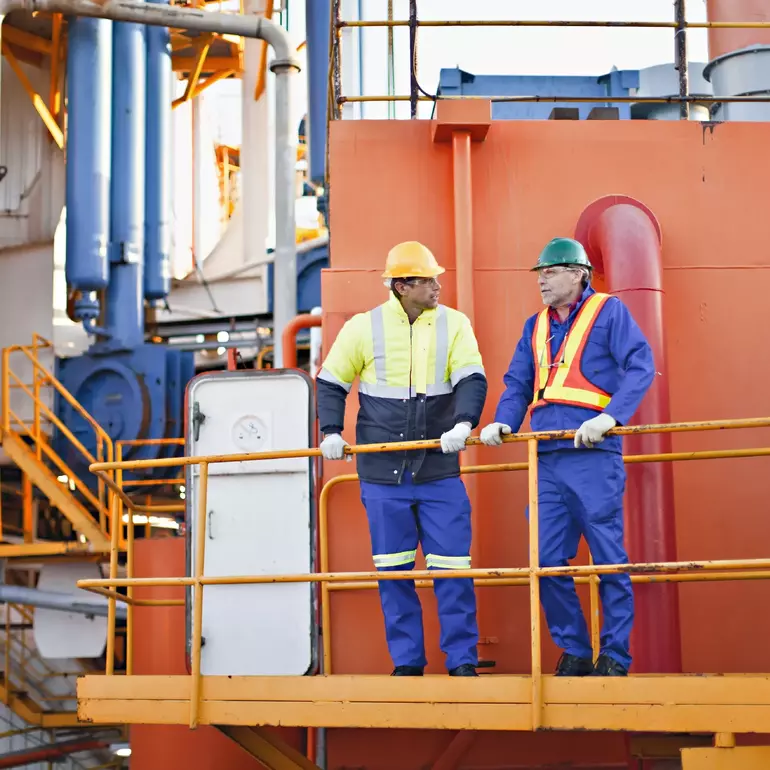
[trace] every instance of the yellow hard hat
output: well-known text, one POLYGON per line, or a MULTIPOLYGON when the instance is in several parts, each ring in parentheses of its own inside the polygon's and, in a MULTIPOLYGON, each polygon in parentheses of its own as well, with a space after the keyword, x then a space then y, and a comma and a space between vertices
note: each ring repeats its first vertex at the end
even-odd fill
POLYGON ((413 277, 419 277, 430 278, 435 277, 446 271, 439 266, 432 252, 424 245, 416 241, 408 241, 397 244, 390 250, 387 257, 385 271, 381 276, 387 279, 413 277))

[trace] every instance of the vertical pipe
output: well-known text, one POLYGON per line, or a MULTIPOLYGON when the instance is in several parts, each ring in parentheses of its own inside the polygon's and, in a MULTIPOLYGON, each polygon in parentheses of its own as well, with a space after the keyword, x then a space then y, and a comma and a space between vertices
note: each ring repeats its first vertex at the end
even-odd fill
MULTIPOLYGON (((632 424, 661 424, 671 422, 663 305, 661 242, 659 225, 652 212, 639 202, 624 196, 608 196, 591 204, 583 213, 576 229, 576 238, 585 245, 597 272, 604 273, 608 292, 619 295, 644 333, 652 349, 657 376, 633 418, 632 424)), ((627 473, 627 524, 630 562, 654 562, 677 561, 672 463, 631 464, 627 473)), ((679 618, 678 587, 674 583, 635 585, 635 621, 632 642, 634 669, 640 673, 679 673, 682 667, 679 618)), ((672 447, 671 434, 649 434, 624 437, 624 451, 629 454, 671 453, 672 447)))
MULTIPOLYGON (((714 28, 709 30, 709 62, 704 70, 704 77, 712 84, 715 95, 732 96, 770 94, 770 29, 744 29, 714 28)), ((770 22, 770 4, 765 0, 707 0, 708 19, 713 22, 770 22)), ((766 103, 734 103, 726 102, 714 106, 713 117, 722 121, 770 121, 770 105, 766 103)))
POLYGON ((471 164, 471 136, 469 131, 455 131, 452 136, 453 158, 455 240, 457 299, 457 306, 474 324, 475 316, 473 271, 472 191, 471 164))
MULTIPOLYGON (((473 268, 473 219, 471 153, 471 135, 469 131, 453 131, 452 137, 455 253, 457 309, 466 315, 473 326, 475 321, 475 310, 473 268)), ((463 479, 471 505, 472 527, 471 564, 477 568, 481 566, 481 532, 477 481, 473 476, 463 479)), ((486 629, 485 593, 477 591, 477 615, 479 630, 486 629)), ((477 461, 477 447, 469 447, 461 453, 461 465, 474 465, 477 461)), ((480 633, 480 645, 484 644, 483 634, 480 633)))
MULTIPOLYGON (((146 40, 146 111, 145 186, 144 288, 144 297, 152 303, 157 303, 167 297, 170 290, 171 262, 172 160, 172 87, 173 77, 171 56, 170 33, 167 27, 147 26, 145 34, 146 40)), ((168 5, 167 0, 148 0, 148 2, 168 5)))
MULTIPOLYGON (((770 29, 754 28, 710 28, 708 34, 709 59, 713 60, 731 52, 754 46, 770 45, 770 29)), ((770 4, 765 0, 707 0, 707 14, 710 22, 734 22, 745 21, 770 22, 770 4)))
POLYGON ((417 9, 416 0, 409 0, 409 41, 410 59, 409 63, 410 69, 410 119, 416 119, 417 115, 418 94, 417 81, 417 9))
POLYGON ((145 181, 145 139, 146 75, 145 26, 136 23, 115 22, 113 26, 112 111, 112 168, 110 197, 111 215, 110 278, 107 295, 107 328, 112 348, 134 349, 144 342, 143 265, 144 253, 145 181))
MULTIPOLYGON (((688 54, 687 49, 686 24, 686 9, 685 0, 676 0, 675 5, 676 24, 675 43, 675 60, 679 75, 679 87, 680 97, 684 98, 689 96, 688 54)), ((680 104, 680 119, 689 120, 690 116, 690 103, 683 100, 680 104)))
POLYGON ((328 92, 329 49, 331 10, 330 0, 306 0, 306 18, 308 105, 306 125, 307 145, 309 153, 309 175, 311 183, 317 185, 324 185, 326 149, 325 151, 328 92))
MULTIPOLYGON (((296 338, 297 334, 300 329, 310 329, 322 326, 322 316, 318 314, 303 314, 294 317, 289 323, 285 325, 282 335, 283 359, 283 368, 298 368, 297 355, 297 347, 296 338)), ((278 368, 277 364, 274 368, 278 368)))
POLYGON ((276 71, 275 154, 276 162, 275 203, 276 240, 274 258, 274 293, 273 310, 274 368, 283 367, 282 332, 296 315, 297 293, 295 184, 296 146, 296 131, 292 130, 291 115, 291 82, 295 67, 277 61, 272 68, 276 71))
POLYGON ((94 330, 93 324, 99 315, 99 302, 96 292, 108 287, 108 267, 107 254, 110 224, 112 23, 104 18, 68 17, 67 73, 68 120, 66 179, 66 280, 72 288, 80 291, 82 296, 75 302, 74 315, 90 331, 94 330))
POLYGON ((197 96, 192 98, 191 109, 192 134, 192 247, 193 261, 195 265, 201 265, 205 257, 202 243, 203 207, 203 153, 201 108, 202 104, 201 97, 197 96))

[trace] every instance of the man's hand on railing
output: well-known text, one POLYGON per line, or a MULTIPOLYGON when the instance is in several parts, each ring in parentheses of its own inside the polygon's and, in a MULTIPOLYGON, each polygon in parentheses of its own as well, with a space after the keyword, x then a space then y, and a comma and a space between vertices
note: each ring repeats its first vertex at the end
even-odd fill
MULTIPOLYGON (((324 438, 319 447, 325 460, 338 460, 343 459, 345 447, 350 445, 339 434, 330 434, 324 438)), ((347 457, 348 461, 352 460, 349 454, 347 457)))
POLYGON ((490 446, 502 445, 503 441, 503 435, 509 435, 512 431, 511 427, 503 423, 495 422, 482 429, 480 436, 481 443, 490 446))

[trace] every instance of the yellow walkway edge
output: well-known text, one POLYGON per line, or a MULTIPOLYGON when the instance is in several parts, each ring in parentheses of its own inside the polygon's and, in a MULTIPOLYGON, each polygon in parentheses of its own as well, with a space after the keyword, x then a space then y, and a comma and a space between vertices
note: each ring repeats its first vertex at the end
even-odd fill
POLYGON ((34 453, 30 451, 22 440, 14 433, 5 431, 2 435, 2 445, 9 457, 23 472, 27 474, 34 485, 38 487, 72 524, 75 530, 99 549, 109 549, 110 545, 109 539, 86 509, 70 493, 68 488, 57 480, 56 476, 38 460, 34 453))
MULTIPOLYGON (((523 676, 492 675, 475 678, 425 677, 410 679, 385 676, 355 676, 333 675, 305 677, 202 677, 199 717, 200 724, 390 728, 528 731, 532 729, 531 678, 523 676)), ((770 675, 670 675, 617 678, 586 678, 542 677, 543 702, 540 725, 543 730, 625 730, 629 731, 729 733, 770 732, 770 675)), ((94 723, 189 724, 192 678, 188 676, 96 676, 80 677, 77 687, 79 719, 94 723)))

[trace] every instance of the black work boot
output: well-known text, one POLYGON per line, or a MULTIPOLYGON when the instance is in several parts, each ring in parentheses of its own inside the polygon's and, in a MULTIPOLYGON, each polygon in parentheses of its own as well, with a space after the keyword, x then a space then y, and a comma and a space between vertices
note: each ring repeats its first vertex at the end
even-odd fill
POLYGON ((605 654, 600 654, 597 660, 591 676, 628 676, 628 671, 621 664, 605 654))
POLYGON ((423 668, 415 666, 402 665, 400 666, 396 666, 391 675, 392 676, 423 676, 423 668))
POLYGON ((558 676, 588 676, 594 674, 594 668, 592 660, 587 658, 582 658, 565 652, 561 656, 557 665, 555 675, 558 676))
POLYGON ((478 676, 476 669, 472 664, 463 664, 450 670, 449 671, 449 676, 478 676))

